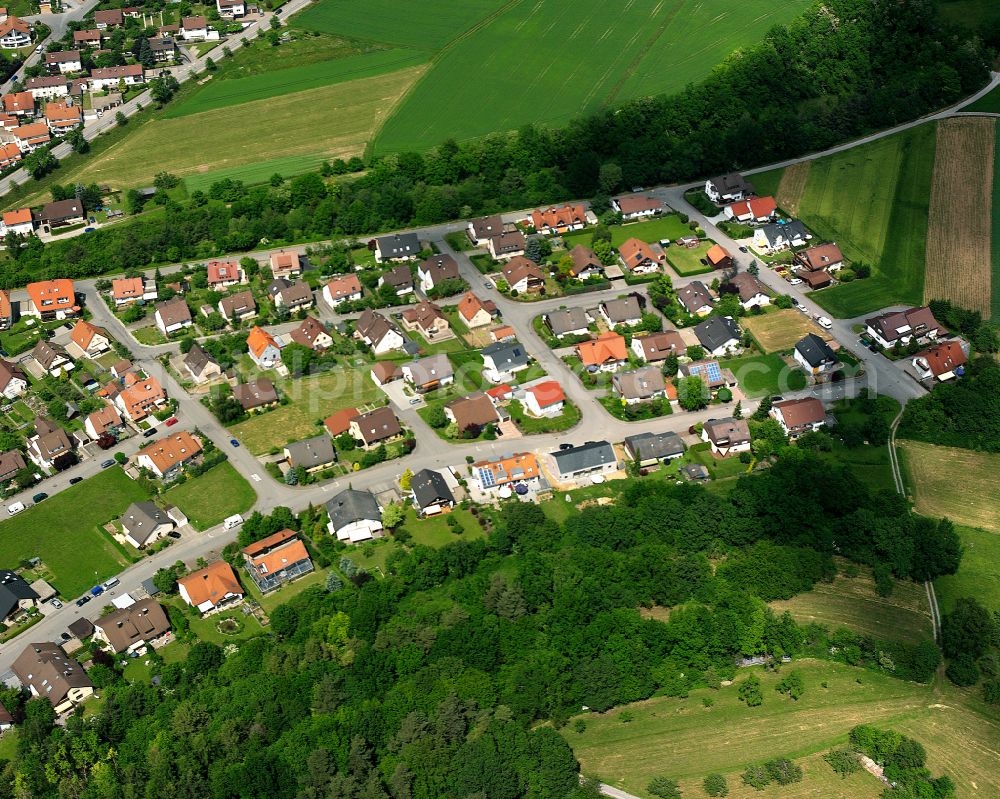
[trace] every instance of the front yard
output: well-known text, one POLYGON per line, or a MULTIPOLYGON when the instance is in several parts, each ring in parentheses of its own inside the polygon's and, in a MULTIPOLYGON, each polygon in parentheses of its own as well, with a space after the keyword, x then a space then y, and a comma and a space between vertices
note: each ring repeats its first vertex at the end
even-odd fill
POLYGON ((229 516, 248 511, 256 501, 256 493, 250 484, 226 461, 215 466, 204 474, 167 490, 163 495, 165 501, 178 507, 188 518, 192 526, 199 530, 204 530, 220 523, 229 516))

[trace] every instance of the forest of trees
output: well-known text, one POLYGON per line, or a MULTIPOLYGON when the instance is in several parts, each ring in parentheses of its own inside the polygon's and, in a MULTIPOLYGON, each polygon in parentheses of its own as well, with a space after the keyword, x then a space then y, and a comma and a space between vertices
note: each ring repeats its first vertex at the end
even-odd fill
POLYGON ((675 95, 646 98, 575 121, 561 130, 531 128, 459 144, 449 141, 427 154, 407 153, 374 162, 362 177, 328 186, 319 173, 249 189, 232 180, 223 181, 181 203, 161 198, 165 210, 81 237, 45 245, 34 239, 0 270, 0 287, 7 288, 44 276, 85 277, 161 262, 197 259, 255 247, 265 238, 272 244, 341 234, 353 236, 553 202, 572 197, 593 197, 599 210, 612 193, 632 186, 670 182, 768 163, 826 147, 859 134, 914 118, 973 92, 987 81, 989 57, 978 41, 940 22, 932 0, 826 0, 785 27, 773 27, 762 42, 735 53, 702 81, 675 95))

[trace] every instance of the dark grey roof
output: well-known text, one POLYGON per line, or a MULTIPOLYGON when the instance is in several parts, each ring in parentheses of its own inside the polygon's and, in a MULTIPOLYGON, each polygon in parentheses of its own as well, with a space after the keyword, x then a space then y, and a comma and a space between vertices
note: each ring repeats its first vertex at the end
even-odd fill
POLYGON ((409 267, 404 264, 400 264, 386 272, 381 276, 381 280, 398 289, 409 288, 413 288, 413 277, 409 267))
POLYGON ((498 371, 510 371, 516 368, 527 366, 528 362, 528 356, 522 345, 516 341, 510 342, 498 342, 481 349, 482 354, 491 358, 498 371))
POLYGON ((374 496, 368 491, 361 491, 348 488, 334 497, 326 503, 327 511, 334 530, 338 530, 355 522, 363 520, 381 521, 381 512, 374 496))
POLYGON ((624 298, 609 300, 601 304, 605 313, 613 323, 624 322, 631 319, 637 319, 641 317, 642 311, 637 298, 633 296, 624 297, 624 298))
POLYGON ((191 371, 196 374, 201 374, 208 365, 213 364, 218 367, 219 363, 196 343, 194 343, 184 359, 184 365, 191 371))
POLYGON ((813 333, 809 333, 797 343, 795 349, 811 367, 817 368, 825 364, 832 364, 838 361, 836 354, 822 338, 813 333))
POLYGON ((378 238, 377 242, 382 256, 392 258, 416 257, 421 249, 418 235, 414 233, 402 233, 378 238))
POLYGON ((290 465, 294 467, 316 468, 335 462, 336 456, 332 441, 326 434, 288 444, 285 447, 290 465))
POLYGON ((791 220, 782 224, 773 223, 764 225, 760 229, 769 242, 775 242, 780 236, 786 240, 790 240, 801 237, 805 238, 807 234, 807 230, 804 224, 799 220, 791 220))
POLYGON ((735 172, 711 178, 710 182, 720 195, 727 195, 734 192, 754 193, 755 189, 752 183, 751 183, 738 173, 735 172))
POLYGON ((291 306, 311 303, 313 299, 312 289, 308 283, 302 280, 290 281, 284 278, 276 278, 269 283, 267 289, 269 295, 273 298, 280 294, 285 305, 291 306))
POLYGON ((454 497, 444 478, 439 472, 428 469, 424 469, 413 475, 410 486, 417 504, 421 508, 441 502, 454 503, 454 497))
POLYGON ((607 441, 594 441, 572 448, 553 452, 552 456, 561 475, 568 475, 597 468, 610 463, 616 463, 617 459, 612 445, 607 441))
POLYGON ((677 290, 677 297, 689 313, 694 313, 700 308, 707 305, 711 307, 712 301, 712 297, 707 287, 700 281, 693 281, 677 290))
POLYGON ((697 325, 694 331, 700 343, 709 351, 713 351, 723 346, 732 339, 740 340, 740 330, 735 321, 729 317, 713 316, 697 325))
POLYGON ((641 461, 653 459, 661 459, 681 454, 685 451, 685 446, 679 435, 673 432, 667 432, 656 434, 649 432, 644 432, 624 438, 624 442, 626 447, 635 458, 641 461))
POLYGON ((127 509, 120 521, 125 532, 140 544, 145 543, 156 527, 163 524, 174 524, 163 510, 150 501, 131 504, 127 509))
POLYGON ((546 314, 546 321, 549 327, 556 336, 572 331, 586 329, 588 325, 588 316, 581 306, 575 306, 571 308, 553 311, 546 314))
POLYGON ((0 575, 0 619, 6 618, 11 612, 17 608, 20 600, 38 600, 38 595, 21 576, 10 570, 1 570, 0 575))
POLYGON ((94 625, 92 621, 84 617, 77 619, 68 625, 68 631, 74 636, 79 639, 85 638, 93 633, 94 629, 94 625))

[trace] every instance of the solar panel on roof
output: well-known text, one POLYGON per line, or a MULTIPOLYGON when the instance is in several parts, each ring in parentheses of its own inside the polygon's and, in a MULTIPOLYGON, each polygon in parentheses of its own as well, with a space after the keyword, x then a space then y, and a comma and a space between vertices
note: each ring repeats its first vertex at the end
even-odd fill
POLYGON ((478 470, 480 482, 485 487, 491 487, 495 485, 494 477, 492 469, 481 467, 478 470))

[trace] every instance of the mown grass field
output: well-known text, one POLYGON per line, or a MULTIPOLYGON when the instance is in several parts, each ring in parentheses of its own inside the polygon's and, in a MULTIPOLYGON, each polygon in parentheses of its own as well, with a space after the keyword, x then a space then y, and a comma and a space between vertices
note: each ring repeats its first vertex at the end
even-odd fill
POLYGON ((672 246, 666 250, 666 257, 669 264, 679 275, 686 276, 701 274, 713 271, 711 267, 700 262, 715 243, 710 240, 704 240, 694 247, 678 246, 672 246))
MULTIPOLYGON (((462 140, 515 129, 526 123, 560 125, 606 104, 615 104, 638 97, 678 90, 701 77, 736 48, 759 39, 770 26, 791 19, 809 4, 803 0, 776 4, 760 0, 750 0, 735 7, 726 0, 709 0, 694 6, 678 0, 635 0, 626 4, 610 4, 597 0, 582 0, 572 4, 515 0, 440 51, 431 70, 415 87, 377 136, 374 149, 379 153, 429 149, 449 137, 462 140)), ((399 45, 435 47, 443 45, 433 7, 413 11, 433 20, 434 28, 426 21, 405 22, 412 14, 388 0, 355 12, 327 0, 302 16, 304 26, 310 23, 310 14, 322 14, 332 20, 325 30, 359 36, 369 27, 370 38, 399 45), (364 13, 370 18, 358 23, 357 16, 364 13), (333 19, 340 9, 343 19, 333 19)), ((455 36, 469 20, 462 11, 461 25, 451 21, 455 36)))
POLYGON ((318 170, 324 161, 330 160, 330 156, 320 153, 303 154, 243 164, 231 167, 190 174, 184 178, 184 185, 189 193, 200 190, 207 191, 213 183, 226 179, 239 180, 249 185, 267 182, 274 174, 279 174, 287 179, 312 171, 318 170))
POLYGON ((963 108, 962 111, 972 112, 993 113, 1000 113, 1000 86, 992 90, 974 102, 963 108))
MULTIPOLYGON (((616 248, 629 239, 635 238, 648 243, 658 242, 663 239, 673 240, 682 236, 691 235, 691 230, 682 222, 677 214, 669 214, 645 221, 611 227, 611 245, 616 248)), ((565 234, 561 237, 567 249, 571 249, 578 244, 590 247, 592 243, 593 234, 591 230, 586 229, 565 234)))
POLYGON ((958 599, 964 597, 976 597, 985 607, 1000 614, 1000 536, 996 532, 955 525, 963 545, 963 556, 958 572, 954 575, 943 576, 933 581, 942 614, 953 610, 958 599))
POLYGON ((720 365, 733 371, 740 387, 747 396, 753 398, 800 390, 806 386, 806 377, 802 369, 789 367, 776 353, 767 355, 754 355, 720 360, 720 365))
POLYGON ((151 120, 138 128, 135 133, 83 165, 71 178, 87 183, 96 182, 124 188, 149 184, 156 173, 166 170, 182 178, 214 170, 251 165, 279 154, 282 158, 311 156, 331 159, 361 154, 377 126, 424 68, 418 66, 380 75, 176 118, 151 120))
POLYGON ((199 530, 204 530, 218 524, 231 515, 248 511, 256 501, 256 493, 249 483, 240 475, 230 463, 224 462, 214 467, 202 475, 167 490, 163 498, 169 503, 177 506, 188 518, 192 526, 199 530))
POLYGON ((14 567, 20 560, 40 557, 55 577, 54 586, 64 598, 73 598, 95 584, 120 571, 127 563, 126 557, 96 528, 112 519, 117 519, 131 503, 147 499, 147 495, 138 484, 127 477, 120 467, 116 466, 63 491, 0 524, 0 561, 8 568, 14 567))
POLYGON ((783 309, 758 316, 746 316, 740 320, 743 327, 751 332, 757 342, 766 353, 786 351, 794 348, 795 344, 810 332, 823 337, 823 331, 806 315, 793 309, 783 309))

